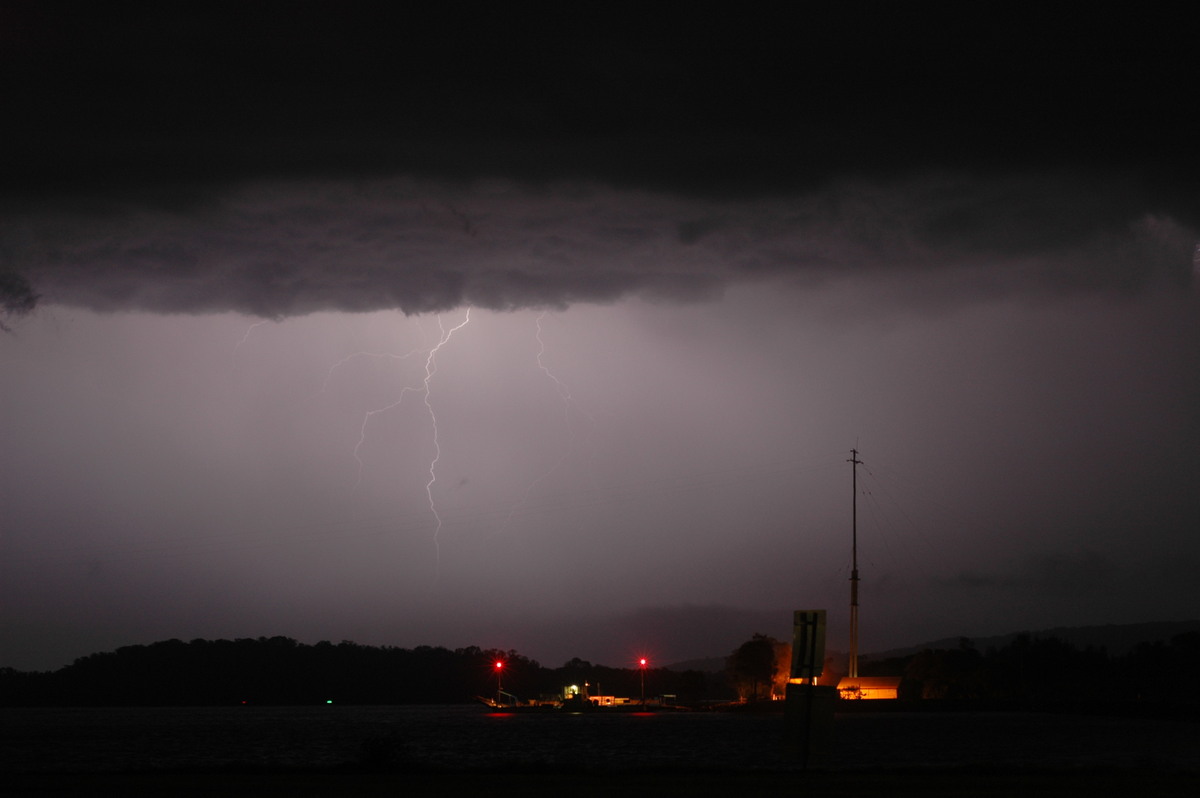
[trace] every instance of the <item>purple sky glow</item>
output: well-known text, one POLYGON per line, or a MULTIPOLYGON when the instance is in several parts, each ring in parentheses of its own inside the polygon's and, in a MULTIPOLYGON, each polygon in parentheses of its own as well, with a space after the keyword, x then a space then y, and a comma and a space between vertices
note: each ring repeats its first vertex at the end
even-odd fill
POLYGON ((1065 11, 1036 21, 997 3, 954 13, 864 4, 839 13, 665 4, 648 20, 597 7, 525 15, 459 3, 446 13, 314 2, 225 7, 4 3, 3 86, 14 110, 0 169, 0 322, 0 666, 47 670, 93 651, 167 638, 289 636, 305 641, 513 648, 552 667, 574 656, 617 666, 644 652, 656 663, 726 654, 756 631, 787 638, 793 609, 828 608, 831 648, 845 650, 850 559, 850 449, 858 448, 862 650, 876 651, 940 638, 1066 626, 1195 618, 1200 602, 1200 465, 1200 226, 1194 145, 1182 121, 1197 104, 1181 25, 1129 9, 1080 22, 1065 11))

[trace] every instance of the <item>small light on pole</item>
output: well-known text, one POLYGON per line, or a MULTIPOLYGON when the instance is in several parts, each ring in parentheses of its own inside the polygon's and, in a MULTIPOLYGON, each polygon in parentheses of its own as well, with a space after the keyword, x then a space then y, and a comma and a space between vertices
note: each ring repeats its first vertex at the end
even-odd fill
POLYGON ((646 706, 645 693, 645 672, 647 661, 645 657, 641 657, 639 661, 640 669, 639 667, 641 687, 641 701, 642 709, 644 710, 646 706))
POLYGON ((497 675, 497 705, 502 704, 502 672, 504 665, 503 660, 497 660, 494 664, 495 671, 497 675))

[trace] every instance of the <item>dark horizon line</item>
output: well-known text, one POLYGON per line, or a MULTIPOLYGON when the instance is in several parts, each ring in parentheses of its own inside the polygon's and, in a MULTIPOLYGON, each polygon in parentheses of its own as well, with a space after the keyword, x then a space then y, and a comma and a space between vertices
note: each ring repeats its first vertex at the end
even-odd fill
MULTIPOLYGON (((1152 636, 1124 642, 1108 654, 1119 654, 1140 644, 1161 642, 1179 634, 1200 630, 1200 618, 1186 620, 1099 624, 1075 626, 1060 626, 1038 629, 1024 629, 997 635, 975 636, 961 635, 944 637, 920 643, 861 654, 863 660, 879 660, 910 655, 925 650, 938 650, 957 647, 965 640, 972 648, 1002 646, 1023 635, 1036 639, 1058 639, 1074 645, 1078 642, 1066 638, 1106 632, 1147 633, 1154 628, 1152 636)), ((26 670, 0 665, 0 669, 23 673, 54 673, 88 657, 112 653, 127 648, 144 648, 164 643, 177 642, 184 644, 251 641, 258 642, 280 639, 310 648, 326 644, 336 647, 343 644, 365 648, 405 650, 438 649, 456 653, 474 649, 482 653, 518 657, 553 671, 568 666, 573 662, 583 662, 593 667, 636 671, 638 666, 612 665, 589 661, 577 656, 570 657, 558 666, 547 666, 517 650, 471 645, 452 648, 437 644, 419 644, 411 646, 361 644, 351 640, 341 640, 335 643, 328 639, 307 643, 285 635, 260 636, 254 637, 218 638, 195 638, 188 640, 168 638, 147 643, 132 643, 83 655, 58 668, 26 670)), ((691 665, 727 659, 728 653, 706 657, 696 657, 649 666, 651 670, 703 670, 691 665)), ((845 657, 847 652, 827 646, 827 657, 845 657)), ((747 640, 755 633, 747 632, 747 640)), ((779 641, 790 645, 790 640, 779 641)))

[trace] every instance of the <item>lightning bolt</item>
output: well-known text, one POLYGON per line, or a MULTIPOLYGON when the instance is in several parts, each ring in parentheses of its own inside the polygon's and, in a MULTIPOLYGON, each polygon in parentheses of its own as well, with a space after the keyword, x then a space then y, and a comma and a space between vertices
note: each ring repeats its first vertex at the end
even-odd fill
POLYGON ((454 333, 466 326, 470 320, 470 308, 468 307, 463 321, 447 331, 443 325, 441 315, 438 316, 439 338, 438 343, 429 350, 425 365, 424 390, 424 403, 427 409, 433 432, 434 455, 430 462, 429 471, 429 479, 425 487, 430 509, 435 519, 436 523, 433 539, 435 551, 435 583, 440 573, 440 535, 443 522, 437 508, 433 493, 433 488, 437 478, 436 470, 441 454, 437 419, 431 399, 431 381, 437 369, 436 357, 441 348, 448 343, 454 333))
POLYGON ((493 536, 503 535, 510 526, 516 514, 527 502, 534 488, 559 469, 574 447, 575 439, 575 431, 571 421, 571 412, 572 408, 585 415, 594 427, 595 420, 591 415, 579 408, 573 399, 569 386, 550 370, 544 361, 546 346, 542 336, 543 330, 542 323, 547 313, 542 312, 535 321, 535 338, 538 344, 538 351, 535 358, 537 366, 553 384, 563 404, 563 416, 568 435, 568 443, 566 448, 552 464, 541 474, 529 482, 519 499, 512 505, 505 520, 493 536))
MULTIPOLYGON (((575 402, 568 386, 546 366, 543 359, 545 355, 546 348, 542 335, 543 331, 542 322, 546 315, 543 311, 535 321, 536 330, 535 337, 540 347, 536 357, 536 362, 540 370, 552 381, 563 404, 564 422, 568 432, 569 440, 568 448, 573 448, 575 441, 575 428, 571 421, 571 413, 572 409, 586 418, 589 424, 589 428, 595 428, 595 418, 575 402)), ((558 462, 565 458, 565 453, 558 462)))
POLYGON ((405 360, 419 353, 424 350, 418 349, 414 349, 402 355, 396 353, 384 352, 376 352, 360 351, 346 356, 332 365, 328 372, 322 388, 322 392, 326 391, 335 371, 341 366, 357 358, 368 357, 366 358, 389 359, 399 361, 405 360))
MULTIPOLYGON (((365 465, 360 455, 360 451, 365 442, 368 424, 374 416, 400 406, 407 392, 419 390, 411 386, 405 386, 400 393, 400 397, 395 401, 385 406, 366 411, 360 426, 360 436, 353 450, 353 455, 357 465, 357 475, 354 487, 356 490, 361 483, 363 472, 365 465)), ((322 387, 322 392, 326 391, 335 372, 338 368, 355 359, 360 358, 390 359, 396 361, 405 361, 424 350, 414 349, 402 355, 390 352, 374 352, 362 351, 349 354, 333 364, 329 369, 322 387)))
POLYGON ((235 372, 238 352, 241 347, 246 344, 252 333, 255 329, 272 321, 268 319, 264 319, 259 321, 251 323, 246 330, 242 337, 233 348, 230 355, 229 374, 231 377, 235 372))
POLYGON ((247 341, 254 329, 265 324, 269 323, 270 320, 260 320, 249 325, 240 341, 234 346, 232 354, 236 355, 237 352, 247 341))
POLYGON ((431 512, 435 520, 435 528, 433 539, 435 550, 435 582, 440 571, 440 535, 443 523, 434 494, 434 486, 437 480, 437 467, 441 454, 437 416, 431 397, 432 380, 437 371, 437 353, 449 342, 456 332, 470 323, 470 308, 467 308, 463 321, 447 329, 441 316, 437 317, 439 333, 437 341, 433 346, 426 349, 414 349, 404 354, 385 352, 358 352, 350 354, 333 364, 328 371, 322 391, 327 388, 336 370, 353 359, 365 357, 403 361, 425 352, 424 374, 420 386, 408 385, 403 387, 398 398, 391 403, 366 411, 360 425, 360 435, 352 453, 357 465, 356 489, 361 483, 365 464, 359 453, 366 441, 368 427, 373 417, 401 406, 409 393, 421 393, 432 431, 434 454, 430 461, 425 491, 431 512))
POLYGON ((360 450, 365 441, 367 427, 372 417, 379 414, 400 406, 406 394, 410 391, 415 391, 419 389, 406 385, 401 391, 399 399, 392 403, 382 407, 366 411, 360 429, 360 437, 353 450, 353 455, 358 467, 356 480, 354 486, 356 490, 361 483, 363 470, 365 466, 360 455, 360 450))
POLYGON ((546 315, 543 311, 535 321, 536 330, 535 337, 539 347, 535 360, 539 368, 554 384, 559 395, 562 400, 564 409, 564 419, 573 440, 573 432, 570 428, 570 420, 569 416, 571 403, 571 394, 568 386, 552 373, 543 360, 546 348, 542 335, 543 331, 542 322, 546 315))

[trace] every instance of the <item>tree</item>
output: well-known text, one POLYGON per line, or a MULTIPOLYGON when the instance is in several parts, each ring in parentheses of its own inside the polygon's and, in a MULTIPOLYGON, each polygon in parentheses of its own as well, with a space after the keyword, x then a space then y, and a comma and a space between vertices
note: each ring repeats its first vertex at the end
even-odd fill
POLYGON ((773 640, 775 659, 775 671, 773 675, 771 689, 772 697, 782 699, 786 694, 786 686, 791 676, 792 654, 792 647, 789 643, 773 640))
POLYGON ((780 671, 778 650, 783 644, 771 637, 757 632, 750 640, 742 644, 726 659, 726 672, 731 685, 737 693, 740 701, 752 701, 770 697, 774 680, 780 671))

